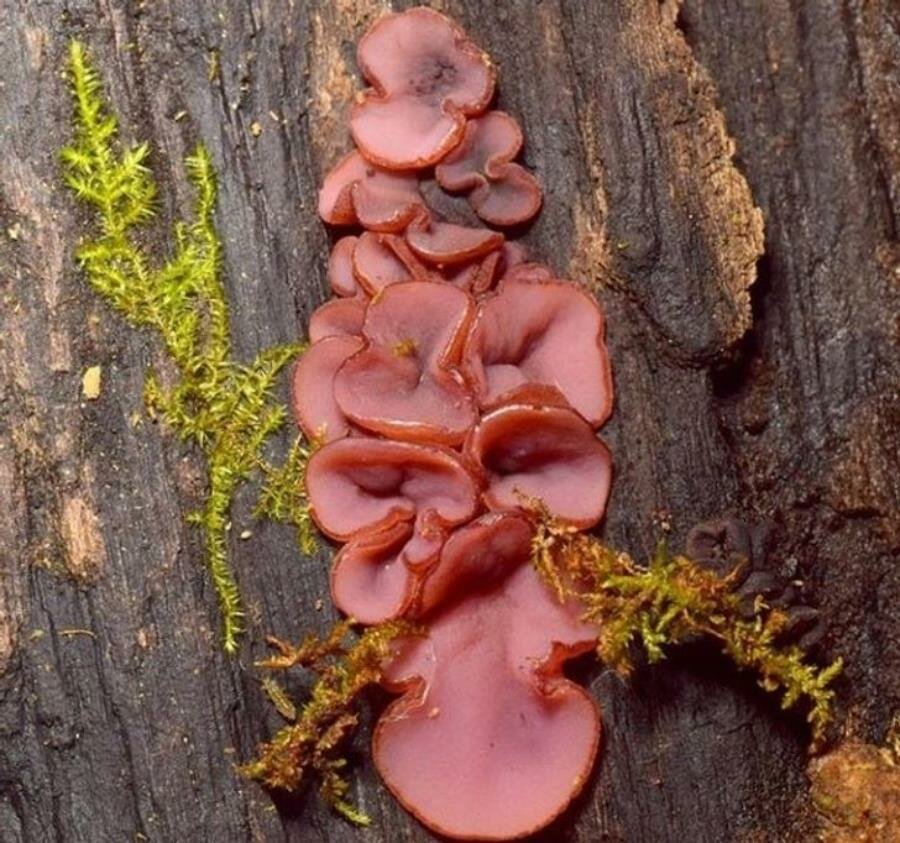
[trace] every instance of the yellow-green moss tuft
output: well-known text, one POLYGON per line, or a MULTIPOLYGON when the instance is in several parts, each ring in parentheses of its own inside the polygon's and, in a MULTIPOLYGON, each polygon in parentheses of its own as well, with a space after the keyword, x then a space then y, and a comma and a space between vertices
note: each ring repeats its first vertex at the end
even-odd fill
POLYGON ((306 467, 310 456, 321 445, 318 440, 309 442, 301 435, 292 445, 283 464, 277 467, 268 463, 263 465, 264 483, 255 512, 256 517, 291 524, 296 528, 299 548, 304 555, 312 556, 318 548, 318 532, 312 519, 305 484, 306 467))
POLYGON ((147 144, 124 145, 119 141, 117 119, 107 109, 99 77, 90 65, 82 45, 74 40, 69 50, 68 72, 74 103, 74 139, 62 152, 65 180, 78 198, 96 210, 97 232, 79 247, 76 255, 92 287, 132 325, 153 330, 161 339, 177 373, 173 386, 166 388, 161 377, 151 370, 145 384, 145 403, 182 439, 199 445, 207 461, 209 489, 203 506, 189 518, 204 530, 206 557, 221 607, 224 648, 234 653, 242 616, 240 596, 229 561, 228 538, 229 512, 238 486, 263 464, 262 449, 267 439, 285 423, 286 409, 273 401, 272 390, 280 371, 303 349, 298 343, 265 348, 250 365, 232 360, 228 309, 221 271, 222 247, 213 223, 217 191, 215 174, 208 151, 201 145, 186 159, 186 173, 195 193, 193 219, 175 224, 171 257, 157 266, 135 238, 136 230, 155 215, 156 185, 147 166, 147 144))
POLYGON ((809 663, 801 647, 779 643, 779 638, 788 617, 758 600, 754 617, 745 620, 729 579, 720 577, 683 556, 671 554, 662 542, 647 566, 638 565, 627 554, 609 548, 593 536, 581 533, 556 521, 539 505, 533 506, 539 523, 532 544, 532 563, 561 599, 576 597, 585 606, 584 619, 598 626, 598 658, 624 675, 632 669, 632 644, 640 644, 651 663, 664 658, 664 648, 700 634, 714 638, 737 666, 758 673, 760 685, 769 692, 780 692, 784 709, 803 699, 807 702, 814 746, 820 742, 831 719, 831 705, 834 694, 829 685, 843 667, 840 658, 825 669, 809 663))
MULTIPOLYGON (((382 679, 382 666, 390 654, 390 644, 399 637, 422 634, 420 629, 406 622, 395 621, 366 629, 356 641, 348 641, 352 631, 352 621, 344 621, 336 624, 324 639, 308 634, 299 645, 291 645, 271 637, 269 642, 279 654, 258 664, 263 667, 282 670, 294 667, 306 667, 318 675, 308 700, 302 707, 294 707, 296 718, 260 747, 257 759, 239 768, 243 774, 272 788, 294 791, 311 775, 318 778, 320 794, 327 804, 350 821, 360 825, 369 825, 369 819, 346 800, 349 784, 342 773, 347 761, 340 756, 340 749, 358 725, 357 703, 362 691, 382 679)), ((279 698, 280 707, 285 709, 285 699, 279 698)))

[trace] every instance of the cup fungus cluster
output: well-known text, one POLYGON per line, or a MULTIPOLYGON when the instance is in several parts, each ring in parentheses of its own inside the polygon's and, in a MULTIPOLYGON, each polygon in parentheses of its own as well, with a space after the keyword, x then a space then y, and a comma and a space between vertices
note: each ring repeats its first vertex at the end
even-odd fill
POLYGON ((359 64, 370 85, 352 108, 350 130, 356 147, 326 175, 318 201, 323 221, 344 229, 331 254, 327 271, 334 297, 311 316, 311 346, 295 367, 292 406, 302 431, 321 445, 309 461, 305 480, 313 517, 323 533, 341 545, 330 576, 337 608, 366 625, 411 618, 427 630, 424 637, 399 641, 385 672, 385 687, 401 695, 381 716, 374 733, 374 761, 389 789, 418 819, 439 833, 462 839, 511 839, 540 830, 562 811, 585 783, 599 746, 600 722, 594 700, 561 673, 564 661, 595 646, 596 628, 581 622, 577 607, 557 598, 529 563, 534 526, 524 502, 537 497, 556 519, 578 529, 593 527, 603 516, 611 479, 611 454, 595 433, 611 412, 612 388, 601 312, 592 296, 543 265, 527 261, 523 246, 507 240, 502 230, 529 221, 541 207, 541 190, 534 176, 514 160, 522 147, 522 132, 511 115, 491 109, 496 73, 488 57, 451 21, 432 10, 418 8, 379 19, 359 43, 359 64), (485 227, 445 220, 427 201, 422 186, 431 177, 447 192, 463 194, 485 227))

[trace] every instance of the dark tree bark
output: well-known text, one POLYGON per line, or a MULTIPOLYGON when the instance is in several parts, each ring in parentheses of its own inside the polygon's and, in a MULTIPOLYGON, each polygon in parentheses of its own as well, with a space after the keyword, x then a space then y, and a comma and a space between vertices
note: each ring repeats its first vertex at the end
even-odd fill
MULTIPOLYGON (((72 258, 88 219, 60 184, 56 152, 68 140, 70 104, 60 72, 68 39, 77 35, 91 47, 127 136, 150 140, 166 223, 189 204, 181 160, 199 138, 209 145, 222 181, 217 223, 223 235, 237 354, 247 360, 262 346, 295 339, 325 292, 328 235, 315 215, 316 188, 324 171, 347 146, 346 110, 359 83, 353 58, 356 39, 385 4, 369 1, 5 0, 0 9, 0 501, 0 841, 428 840, 429 836, 388 796, 364 757, 356 796, 375 824, 365 834, 332 817, 310 794, 278 805, 232 770, 277 724, 251 666, 266 631, 289 637, 330 624, 325 557, 300 559, 290 528, 251 522, 249 489, 234 512, 233 551, 251 622, 239 659, 228 659, 218 646, 218 620, 197 534, 181 518, 203 493, 202 461, 139 413, 144 372, 161 354, 153 338, 130 329, 88 289, 72 258), (81 399, 81 374, 90 365, 102 365, 104 390, 96 402, 81 399)), ((492 55, 500 68, 500 105, 520 118, 528 139, 526 158, 547 188, 544 212, 526 237, 534 253, 561 271, 601 283, 617 386, 617 410, 606 430, 618 470, 605 531, 611 541, 639 556, 651 549, 661 514, 670 520, 676 545, 693 522, 727 511, 779 523, 772 566, 804 581, 830 623, 825 652, 848 663, 838 690, 846 733, 879 742, 900 702, 898 389, 895 335, 900 257, 900 9, 890 0, 638 0, 515 2, 456 0, 443 4, 492 55)), ((624 682, 605 670, 584 668, 603 710, 606 746, 589 790, 545 840, 802 840, 811 834, 804 726, 709 651, 690 648, 624 682)), ((162 223, 150 243, 165 249, 162 223)))

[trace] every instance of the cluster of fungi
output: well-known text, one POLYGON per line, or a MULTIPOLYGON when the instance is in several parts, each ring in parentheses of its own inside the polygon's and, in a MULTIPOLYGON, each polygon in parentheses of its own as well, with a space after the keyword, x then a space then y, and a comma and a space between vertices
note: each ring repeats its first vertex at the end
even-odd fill
POLYGON ((564 661, 595 647, 597 630, 580 620, 578 606, 560 600, 529 562, 534 526, 528 502, 537 499, 554 518, 579 530, 594 527, 603 517, 611 480, 611 456, 596 432, 611 413, 612 390, 602 314, 592 295, 527 257, 524 247, 503 234, 533 218, 541 206, 541 189, 532 174, 515 161, 523 133, 511 115, 491 109, 496 75, 489 58, 452 22, 432 10, 418 8, 380 18, 359 43, 359 64, 371 87, 358 96, 349 121, 355 148, 327 174, 318 199, 322 220, 343 230, 333 248, 327 270, 334 297, 311 315, 309 349, 294 368, 292 404, 300 428, 319 444, 306 469, 307 496, 321 532, 341 545, 330 575, 335 607, 366 626, 406 618, 422 626, 426 634, 401 640, 385 670, 385 686, 401 696, 380 717, 373 739, 373 759, 387 786, 408 810, 436 832, 462 839, 511 839, 537 831, 558 816, 584 785, 598 751, 601 721, 593 698, 561 673, 564 661), (463 196, 482 226, 447 220, 426 197, 426 189, 463 196))

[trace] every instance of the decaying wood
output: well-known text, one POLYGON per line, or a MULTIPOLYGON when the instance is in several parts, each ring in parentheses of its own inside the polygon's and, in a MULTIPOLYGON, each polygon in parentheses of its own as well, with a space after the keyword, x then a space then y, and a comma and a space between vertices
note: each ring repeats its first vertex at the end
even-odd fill
MULTIPOLYGON (((55 153, 67 140, 70 105, 59 73, 67 40, 78 35, 92 48, 128 136, 151 141, 165 222, 187 206, 182 157, 202 137, 222 177, 218 225, 224 235, 237 352, 246 360, 261 346, 295 339, 324 294, 328 236, 315 216, 316 185, 346 145, 346 110, 357 87, 353 44, 384 3, 320 0, 126 3, 122 0, 6 0, 0 11, 0 594, 0 841, 197 840, 427 840, 361 761, 358 801, 374 822, 362 833, 327 814, 310 795, 277 806, 232 770, 276 724, 251 665, 266 631, 285 637, 328 624, 326 558, 299 559, 289 528, 251 523, 249 491, 234 516, 234 554, 252 625, 239 660, 227 660, 217 645, 217 616, 196 533, 181 518, 203 493, 202 465, 141 412, 141 386, 146 367, 161 360, 153 340, 126 327, 86 287, 71 258, 87 220, 61 187, 55 153), (99 398, 81 396, 82 372, 98 364, 103 374, 99 398)), ((772 566, 804 581, 831 624, 825 650, 848 662, 839 697, 847 734, 878 743, 900 703, 898 387, 895 325, 900 277, 900 10, 889 0, 683 0, 454 1, 440 5, 458 18, 500 65, 500 105, 520 117, 529 140, 525 158, 547 188, 544 212, 527 236, 535 255, 596 285, 607 312, 617 388, 617 411, 606 431, 618 464, 606 535, 638 556, 652 546, 660 518, 670 521, 676 543, 696 520, 728 511, 776 521, 780 529, 772 566)), ((802 726, 705 650, 691 650, 624 683, 608 672, 586 670, 603 710, 606 745, 592 786, 546 840, 804 840, 812 828, 802 726)))

